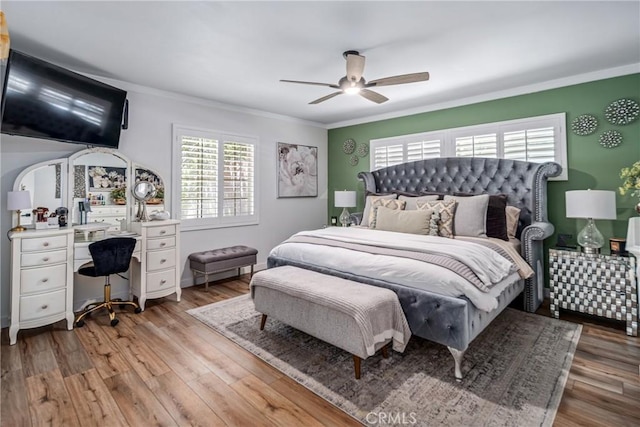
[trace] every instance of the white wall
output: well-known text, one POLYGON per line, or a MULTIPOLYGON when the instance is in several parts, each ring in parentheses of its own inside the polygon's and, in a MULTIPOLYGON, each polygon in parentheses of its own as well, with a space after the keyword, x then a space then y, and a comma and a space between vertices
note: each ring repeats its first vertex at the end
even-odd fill
MULTIPOLYGON (((172 124, 179 124, 257 136, 259 140, 258 157, 259 225, 251 226, 192 231, 181 233, 181 262, 183 287, 192 282, 187 258, 190 253, 218 247, 242 244, 258 248, 258 262, 263 267, 270 249, 296 231, 321 227, 327 220, 327 129, 309 123, 269 114, 261 114, 190 98, 161 92, 124 83, 102 80, 129 91, 129 129, 122 132, 119 149, 131 159, 162 173, 165 182, 171 182, 172 124), (296 143, 318 147, 318 198, 277 199, 276 180, 276 142, 296 143)), ((0 195, 0 225, 3 231, 11 228, 10 212, 6 210, 6 193, 12 189, 15 178, 23 168, 42 161, 66 156, 86 147, 77 145, 1 134, 0 139, 0 195)), ((8 326, 10 287, 10 250, 8 239, 3 238, 0 247, 1 272, 0 303, 2 326, 8 326)), ((84 300, 87 289, 78 291, 84 300)), ((100 296, 102 291, 98 286, 94 295, 100 296)), ((172 214, 175 209, 167 205, 172 214)))

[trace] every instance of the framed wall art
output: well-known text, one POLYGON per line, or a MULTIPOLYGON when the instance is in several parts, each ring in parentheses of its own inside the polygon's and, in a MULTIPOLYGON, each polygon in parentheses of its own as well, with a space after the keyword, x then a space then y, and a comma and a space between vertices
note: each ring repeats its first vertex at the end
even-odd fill
POLYGON ((318 147, 278 142, 277 145, 278 158, 277 171, 277 198, 300 197, 318 197, 318 182, 317 171, 318 147))

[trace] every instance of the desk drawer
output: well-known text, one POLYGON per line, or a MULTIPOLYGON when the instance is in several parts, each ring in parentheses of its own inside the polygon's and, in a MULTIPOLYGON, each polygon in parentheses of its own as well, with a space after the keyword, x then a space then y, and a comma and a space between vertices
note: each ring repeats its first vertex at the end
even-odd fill
POLYGON ((174 288, 175 286, 175 269, 171 269, 166 271, 151 273, 146 276, 147 292, 152 292, 165 289, 174 288))
POLYGON ((27 252, 66 248, 67 244, 67 238, 66 234, 61 236, 56 236, 36 238, 24 239, 22 240, 21 251, 23 252, 27 252))
POLYGON ((20 321, 22 322, 42 318, 57 314, 64 313, 65 309, 65 302, 66 290, 62 289, 57 291, 48 293, 30 296, 24 296, 20 297, 20 321))
POLYGON ((147 253, 147 271, 155 271, 175 267, 176 263, 176 255, 175 249, 171 249, 167 250, 163 250, 150 252, 147 253))
POLYGON ((38 268, 23 269, 20 273, 21 293, 29 293, 47 291, 66 286, 66 274, 67 264, 60 264, 60 265, 38 268))
POLYGON ((175 236, 169 236, 171 237, 162 238, 148 239, 147 246, 148 250, 153 250, 170 248, 175 246, 176 241, 175 236))
POLYGON ((149 227, 147 231, 147 237, 150 238, 159 237, 163 237, 177 234, 176 233, 176 229, 175 225, 168 225, 164 226, 159 226, 149 227))
POLYGON ((24 267, 45 266, 59 263, 66 262, 67 258, 67 250, 58 250, 56 251, 43 252, 23 253, 21 256, 21 266, 24 267))

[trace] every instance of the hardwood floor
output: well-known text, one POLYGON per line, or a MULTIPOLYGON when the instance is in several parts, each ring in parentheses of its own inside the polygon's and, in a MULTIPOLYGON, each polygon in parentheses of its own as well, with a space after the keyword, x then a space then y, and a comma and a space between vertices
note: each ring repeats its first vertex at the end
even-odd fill
MULTIPOLYGON (((344 413, 192 317, 185 310, 249 292, 245 275, 240 281, 231 279, 217 282, 206 293, 203 286, 183 289, 183 302, 177 303, 170 298, 148 301, 146 310, 138 316, 128 311, 119 314, 120 323, 114 328, 109 326, 107 316, 98 315, 87 321, 85 327, 67 331, 63 322, 47 327, 20 331, 17 344, 9 347, 7 328, 2 331, 1 358, 1 405, 0 420, 2 426, 52 425, 57 426, 127 425, 134 426, 196 425, 207 426, 354 426, 360 424, 344 413)), ((622 326, 562 312, 561 318, 583 324, 583 331, 554 425, 640 425, 640 339, 625 336, 622 326)), ((542 307, 538 314, 549 315, 548 307, 542 307)))

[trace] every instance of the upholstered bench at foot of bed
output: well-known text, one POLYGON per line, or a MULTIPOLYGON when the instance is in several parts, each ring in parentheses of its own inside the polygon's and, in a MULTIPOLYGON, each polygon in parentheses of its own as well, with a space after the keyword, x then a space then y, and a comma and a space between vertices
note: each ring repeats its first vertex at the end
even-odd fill
POLYGON ((195 286, 197 273, 205 275, 205 290, 208 290, 208 275, 211 274, 233 269, 238 269, 238 275, 240 275, 240 268, 250 266, 251 268, 251 278, 253 275, 253 270, 257 260, 257 249, 245 246, 240 245, 236 246, 222 248, 189 254, 190 270, 191 268, 195 286))
POLYGON ((402 352, 410 336, 410 332, 395 293, 390 290, 371 286, 290 266, 284 266, 255 273, 250 285, 251 294, 257 311, 263 314, 260 329, 263 331, 268 315, 282 322, 352 354, 356 379, 360 379, 360 369, 361 359, 366 359, 382 348, 383 357, 387 357, 386 350, 389 343, 393 343, 393 348, 402 352), (387 318, 389 324, 402 331, 398 332, 386 331, 382 334, 377 334, 376 326, 370 323, 384 324, 380 317, 387 318), (371 337, 375 336, 375 342, 367 342, 367 331, 363 332, 363 324, 367 324, 371 337), (399 341, 403 341, 399 350, 399 341))

